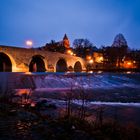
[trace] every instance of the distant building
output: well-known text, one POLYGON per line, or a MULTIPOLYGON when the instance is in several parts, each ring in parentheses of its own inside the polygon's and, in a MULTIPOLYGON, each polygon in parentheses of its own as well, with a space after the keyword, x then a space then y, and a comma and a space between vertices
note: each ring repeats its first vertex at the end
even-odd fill
POLYGON ((45 50, 55 52, 65 53, 68 54, 73 55, 73 52, 71 47, 70 46, 70 42, 66 34, 65 34, 63 38, 63 40, 56 42, 53 40, 49 43, 48 43, 44 46, 38 49, 45 50))
POLYGON ((86 57, 88 70, 95 69, 103 69, 103 60, 104 62, 103 54, 100 52, 93 52, 92 55, 87 55, 86 57))
POLYGON ((65 34, 62 42, 64 47, 67 49, 70 49, 70 42, 66 34, 65 34))
POLYGON ((93 55, 94 62, 99 63, 103 63, 103 54, 98 52, 94 52, 93 55))
POLYGON ((122 60, 122 62, 120 64, 121 68, 128 69, 132 69, 137 68, 137 64, 135 60, 128 55, 126 55, 122 60))
POLYGON ((93 68, 96 69, 102 69, 103 67, 103 54, 99 52, 94 52, 93 55, 93 59, 94 63, 93 68))

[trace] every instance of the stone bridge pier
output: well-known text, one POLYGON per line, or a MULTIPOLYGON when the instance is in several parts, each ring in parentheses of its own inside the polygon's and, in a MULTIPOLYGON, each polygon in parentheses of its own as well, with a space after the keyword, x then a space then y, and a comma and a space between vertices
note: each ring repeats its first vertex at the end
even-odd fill
POLYGON ((85 62, 82 58, 56 52, 43 51, 36 49, 32 49, 22 48, 7 46, 0 46, 0 72, 47 72, 45 71, 52 72, 63 72, 72 71, 77 72, 86 71, 85 62))

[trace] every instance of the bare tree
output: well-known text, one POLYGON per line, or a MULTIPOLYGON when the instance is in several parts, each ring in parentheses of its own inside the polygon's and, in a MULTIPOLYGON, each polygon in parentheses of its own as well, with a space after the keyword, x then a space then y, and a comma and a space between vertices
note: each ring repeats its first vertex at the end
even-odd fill
POLYGON ((95 49, 98 49, 94 46, 93 45, 88 39, 75 39, 73 43, 73 47, 75 52, 77 56, 85 58, 87 56, 85 55, 89 55, 92 54, 95 49))

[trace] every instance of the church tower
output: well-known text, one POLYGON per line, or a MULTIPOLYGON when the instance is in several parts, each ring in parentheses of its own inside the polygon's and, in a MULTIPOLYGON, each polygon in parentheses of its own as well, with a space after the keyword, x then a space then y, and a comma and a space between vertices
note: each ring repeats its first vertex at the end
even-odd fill
POLYGON ((70 42, 66 34, 65 34, 63 38, 63 44, 66 49, 69 49, 70 47, 70 42))

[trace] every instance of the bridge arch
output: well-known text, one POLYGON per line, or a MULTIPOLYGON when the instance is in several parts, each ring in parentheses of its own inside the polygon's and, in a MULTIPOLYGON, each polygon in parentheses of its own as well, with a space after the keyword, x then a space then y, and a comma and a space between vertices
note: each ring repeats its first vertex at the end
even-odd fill
POLYGON ((81 72, 82 70, 82 65, 80 61, 77 61, 74 65, 74 72, 81 72))
POLYGON ((56 66, 56 72, 66 72, 67 70, 67 63, 65 59, 63 58, 61 58, 57 61, 56 66))
POLYGON ((44 57, 40 55, 37 55, 33 56, 30 62, 29 67, 29 72, 45 72, 46 70, 44 59, 44 57))
POLYGON ((7 53, 3 52, 0 52, 0 72, 13 72, 17 71, 16 66, 15 60, 14 60, 12 56, 7 53))

